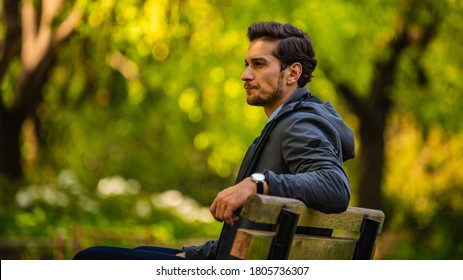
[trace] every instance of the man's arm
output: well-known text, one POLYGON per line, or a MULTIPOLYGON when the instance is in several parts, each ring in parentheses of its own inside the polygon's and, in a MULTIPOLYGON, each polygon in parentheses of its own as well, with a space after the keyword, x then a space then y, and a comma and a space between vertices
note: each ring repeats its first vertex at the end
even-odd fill
MULTIPOLYGON (((283 120, 277 125, 281 128, 277 132, 279 139, 280 150, 285 161, 280 164, 286 164, 290 172, 289 174, 278 174, 270 170, 266 170, 266 180, 264 184, 264 194, 300 199, 311 208, 327 213, 338 213, 343 211, 347 208, 350 198, 350 184, 342 166, 342 152, 341 141, 337 131, 325 120, 317 116, 304 113, 304 117, 297 117, 295 113, 290 117, 283 120)), ((252 182, 249 178, 245 178, 243 181, 220 192, 209 209, 216 220, 223 221, 232 226, 238 217, 233 216, 233 212, 242 206, 249 195, 256 193, 256 183, 252 182)))
POLYGON ((198 260, 211 260, 216 258, 216 256, 218 241, 216 240, 211 240, 209 241, 208 241, 202 245, 198 246, 185 246, 182 248, 184 252, 183 251, 185 259, 198 260))
MULTIPOLYGON (((232 227, 239 217, 233 215, 234 211, 241 207, 249 196, 253 194, 257 193, 257 187, 255 182, 254 182, 248 177, 243 180, 239 183, 233 186, 229 187, 218 193, 211 206, 210 211, 213 217, 218 221, 224 221, 232 227)), ((264 182, 264 194, 268 194, 268 186, 266 182, 264 182)))
POLYGON ((327 122, 320 118, 313 116, 303 118, 294 116, 282 121, 279 125, 281 129, 279 132, 280 136, 281 153, 290 174, 278 174, 269 169, 266 173, 266 177, 270 196, 271 195, 300 199, 308 206, 317 210, 328 213, 335 213, 344 211, 347 207, 350 199, 350 184, 342 165, 342 143, 337 131, 327 122))

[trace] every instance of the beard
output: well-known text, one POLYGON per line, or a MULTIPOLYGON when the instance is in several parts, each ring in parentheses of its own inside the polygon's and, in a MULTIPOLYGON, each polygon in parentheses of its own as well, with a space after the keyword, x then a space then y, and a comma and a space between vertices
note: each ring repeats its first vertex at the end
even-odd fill
POLYGON ((258 94, 248 95, 246 99, 246 100, 249 105, 256 106, 267 106, 277 102, 280 100, 283 93, 283 81, 284 71, 281 71, 278 78, 277 87, 274 91, 269 94, 263 95, 265 94, 258 94))

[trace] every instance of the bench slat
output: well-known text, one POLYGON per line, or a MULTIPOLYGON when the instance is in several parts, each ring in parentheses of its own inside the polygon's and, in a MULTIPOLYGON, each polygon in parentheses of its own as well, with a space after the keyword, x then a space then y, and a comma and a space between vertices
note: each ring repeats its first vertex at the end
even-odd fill
MULTIPOLYGON (((290 254, 288 259, 292 260, 303 259, 326 259, 335 260, 352 259, 352 255, 356 244, 356 240, 345 238, 322 237, 310 236, 296 234, 293 241, 290 254)), ((269 249, 274 233, 261 231, 242 229, 238 229, 234 244, 231 251, 231 255, 240 259, 262 260, 267 258, 269 249)))
POLYGON ((349 207, 345 212, 338 214, 327 214, 308 208, 301 200, 273 196, 261 195, 256 194, 250 196, 243 207, 240 215, 245 218, 258 223, 267 223, 271 224, 276 223, 282 206, 300 213, 298 226, 324 228, 329 228, 337 230, 343 230, 356 232, 360 232, 361 227, 364 217, 368 216, 380 222, 378 233, 381 233, 384 220, 384 214, 382 211, 357 207, 349 207))

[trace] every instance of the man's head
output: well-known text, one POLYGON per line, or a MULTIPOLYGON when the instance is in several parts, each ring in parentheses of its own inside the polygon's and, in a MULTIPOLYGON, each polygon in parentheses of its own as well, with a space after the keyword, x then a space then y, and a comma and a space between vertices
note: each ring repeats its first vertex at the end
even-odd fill
POLYGON ((288 24, 282 24, 274 22, 262 22, 251 25, 248 29, 248 36, 250 40, 250 44, 246 55, 245 62, 246 68, 240 78, 245 82, 244 87, 247 94, 246 101, 251 105, 263 107, 265 112, 268 116, 289 98, 297 89, 306 85, 310 80, 312 76, 311 74, 316 65, 313 46, 308 36, 302 31, 288 24))
POLYGON ((298 82, 298 86, 301 87, 305 86, 311 80, 313 72, 316 66, 317 62, 315 58, 315 49, 308 35, 303 31, 289 24, 284 24, 276 22, 258 22, 248 27, 248 37, 251 43, 255 40, 261 40, 275 42, 277 43, 273 55, 279 59, 281 64, 282 69, 298 61, 302 66, 302 72, 298 82))

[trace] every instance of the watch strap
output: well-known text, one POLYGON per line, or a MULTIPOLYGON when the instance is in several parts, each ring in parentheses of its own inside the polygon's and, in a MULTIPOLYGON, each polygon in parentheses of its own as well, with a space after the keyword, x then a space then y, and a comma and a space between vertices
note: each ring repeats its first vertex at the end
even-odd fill
POLYGON ((257 190, 257 194, 263 194, 264 192, 263 182, 261 181, 257 182, 256 181, 257 190))

